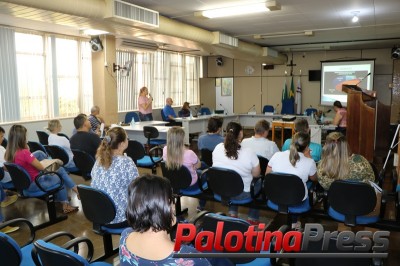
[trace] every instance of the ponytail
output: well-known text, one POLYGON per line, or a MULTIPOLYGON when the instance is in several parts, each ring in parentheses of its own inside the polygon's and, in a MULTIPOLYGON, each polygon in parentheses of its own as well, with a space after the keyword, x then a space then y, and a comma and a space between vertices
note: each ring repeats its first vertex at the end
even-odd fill
POLYGON ((240 132, 242 131, 242 127, 239 123, 235 122, 230 122, 227 126, 226 131, 227 131, 224 143, 225 150, 226 152, 226 156, 231 159, 236 160, 238 159, 238 151, 241 147, 239 141, 240 132))
POLYGON ((100 162, 98 163, 106 169, 107 169, 111 166, 112 162, 113 150, 119 149, 118 148, 119 144, 125 141, 127 137, 126 133, 125 133, 124 129, 123 129, 119 127, 117 127, 110 129, 107 133, 107 134, 102 141, 98 149, 97 148, 96 159, 100 162))
POLYGON ((290 150, 289 159, 291 164, 295 167, 298 160, 300 160, 300 156, 299 153, 302 152, 309 146, 310 142, 310 138, 309 134, 301 132, 298 132, 293 136, 292 141, 290 146, 290 150))

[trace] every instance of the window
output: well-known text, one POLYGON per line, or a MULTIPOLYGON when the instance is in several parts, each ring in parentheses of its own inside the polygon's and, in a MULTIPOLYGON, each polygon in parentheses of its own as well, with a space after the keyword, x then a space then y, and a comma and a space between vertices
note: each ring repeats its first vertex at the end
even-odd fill
MULTIPOLYGON (((7 54, 9 58, 0 59, 0 63, 15 57, 16 73, 6 73, 10 81, 2 84, 0 94, 3 103, 3 97, 9 98, 10 90, 14 90, 13 101, 17 106, 13 111, 13 115, 1 115, 0 122, 41 120, 57 117, 70 117, 82 112, 88 113, 93 103, 91 52, 90 45, 87 40, 80 40, 76 38, 64 36, 58 36, 36 32, 10 31, 0 27, 0 40, 10 47, 7 54)), ((10 107, 8 109, 1 113, 10 112, 10 107)), ((6 71, 0 68, 0 72, 6 71)))
POLYGON ((199 104, 199 83, 201 58, 197 56, 187 55, 176 53, 163 51, 159 51, 152 53, 136 53, 128 51, 117 51, 117 65, 124 65, 126 61, 131 60, 132 64, 131 73, 126 77, 121 76, 119 72, 117 75, 118 93, 118 111, 129 111, 138 109, 137 100, 140 88, 146 85, 154 99, 153 108, 162 108, 165 104, 165 98, 172 97, 175 105, 182 105, 186 100, 192 104, 199 104))

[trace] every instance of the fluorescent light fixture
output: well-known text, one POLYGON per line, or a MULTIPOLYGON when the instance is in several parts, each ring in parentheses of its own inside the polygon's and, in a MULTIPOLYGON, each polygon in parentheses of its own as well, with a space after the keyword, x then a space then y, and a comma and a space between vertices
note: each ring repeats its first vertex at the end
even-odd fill
POLYGON ((277 1, 268 1, 270 2, 259 3, 246 5, 234 6, 223 8, 214 9, 202 11, 195 12, 194 15, 196 16, 200 16, 208 18, 216 18, 232 16, 243 15, 255 13, 267 12, 269 11, 280 10, 280 5, 275 2, 277 1))
POLYGON ((280 32, 268 34, 261 34, 253 35, 253 38, 255 39, 259 39, 276 38, 283 37, 302 36, 313 36, 315 32, 307 30, 309 31, 290 32, 280 32))
POLYGON ((359 12, 357 11, 351 13, 353 14, 352 22, 355 23, 359 21, 359 17, 358 16, 359 12))
POLYGON ((82 29, 80 34, 87 35, 91 36, 98 35, 108 34, 109 32, 101 30, 93 29, 82 29))

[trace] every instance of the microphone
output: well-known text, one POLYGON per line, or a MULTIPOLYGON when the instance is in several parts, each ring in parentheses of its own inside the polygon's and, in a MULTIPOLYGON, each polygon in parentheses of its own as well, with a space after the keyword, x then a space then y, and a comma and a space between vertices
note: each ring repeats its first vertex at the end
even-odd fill
POLYGON ((226 116, 228 114, 226 109, 220 102, 220 105, 224 110, 226 116))
MULTIPOLYGON (((195 112, 197 112, 193 115, 196 116, 198 115, 198 109, 195 107, 193 107, 195 112)), ((189 106, 190 110, 192 110, 193 113, 193 110, 191 106, 189 106)))
POLYGON ((370 72, 365 76, 356 84, 354 85, 357 86, 366 78, 371 75, 371 72, 370 72))
POLYGON ((326 113, 328 113, 332 111, 331 109, 330 109, 325 112, 326 113))
POLYGON ((151 94, 149 92, 149 97, 153 100, 154 100, 151 94))
POLYGON ((249 111, 255 108, 255 104, 254 103, 251 107, 251 108, 248 109, 248 112, 251 112, 249 111))

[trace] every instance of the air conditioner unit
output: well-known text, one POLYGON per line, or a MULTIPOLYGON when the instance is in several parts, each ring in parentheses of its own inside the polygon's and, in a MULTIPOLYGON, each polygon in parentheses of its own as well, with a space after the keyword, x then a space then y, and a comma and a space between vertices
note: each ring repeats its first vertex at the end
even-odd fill
POLYGON ((152 52, 157 51, 159 47, 157 43, 145 42, 137 40, 125 39, 116 39, 116 45, 117 49, 124 50, 132 50, 140 52, 152 52))
POLYGON ((120 0, 106 0, 106 12, 105 19, 115 21, 120 23, 127 24, 139 27, 146 28, 152 28, 159 27, 159 12, 132 4, 128 1, 120 0))
POLYGON ((223 46, 238 47, 238 39, 222 33, 218 31, 214 31, 216 32, 213 32, 214 39, 212 43, 213 44, 221 45, 223 46))

